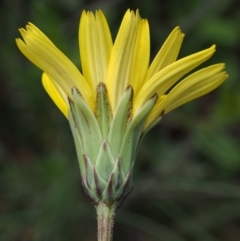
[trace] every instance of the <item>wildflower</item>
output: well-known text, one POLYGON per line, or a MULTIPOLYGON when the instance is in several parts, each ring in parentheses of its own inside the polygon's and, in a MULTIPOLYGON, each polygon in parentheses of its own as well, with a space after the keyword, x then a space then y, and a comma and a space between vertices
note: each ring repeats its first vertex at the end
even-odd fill
POLYGON ((141 19, 138 12, 127 10, 114 43, 106 19, 101 11, 97 11, 95 15, 91 12, 83 12, 81 17, 79 31, 79 40, 82 74, 75 66, 37 27, 30 23, 23 29, 19 29, 23 39, 16 39, 18 47, 25 56, 43 71, 42 80, 44 87, 52 99, 69 121, 74 139, 78 156, 83 184, 85 191, 97 208, 99 217, 110 207, 110 211, 114 214, 114 209, 119 206, 124 198, 132 190, 132 171, 138 146, 145 133, 158 123, 162 116, 183 104, 191 100, 208 93, 220 85, 227 77, 223 64, 215 64, 197 71, 186 77, 184 76, 212 56, 215 51, 215 44, 209 48, 178 60, 177 59, 184 36, 178 26, 173 30, 149 66, 150 48, 150 41, 149 26, 147 20, 141 19))

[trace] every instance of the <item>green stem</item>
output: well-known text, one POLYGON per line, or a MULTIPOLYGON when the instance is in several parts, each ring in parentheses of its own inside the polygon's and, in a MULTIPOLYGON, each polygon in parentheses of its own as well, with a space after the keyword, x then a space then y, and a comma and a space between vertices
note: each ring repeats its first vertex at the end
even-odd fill
POLYGON ((98 241, 112 241, 113 233, 114 220, 116 208, 116 205, 114 204, 110 206, 107 206, 105 203, 101 202, 96 207, 97 212, 98 228, 98 241))

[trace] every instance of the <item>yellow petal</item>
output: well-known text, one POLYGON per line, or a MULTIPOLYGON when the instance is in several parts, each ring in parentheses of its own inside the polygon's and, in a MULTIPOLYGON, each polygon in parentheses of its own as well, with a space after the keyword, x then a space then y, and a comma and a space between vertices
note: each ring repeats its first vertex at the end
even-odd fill
POLYGON ((134 110, 133 108, 134 113, 148 100, 156 93, 160 96, 166 93, 166 91, 174 85, 180 78, 193 69, 211 57, 215 51, 215 45, 214 45, 208 49, 199 52, 186 57, 181 59, 162 69, 149 80, 146 82, 137 95, 134 104, 134 110))
POLYGON ((210 92, 216 88, 224 82, 228 76, 224 70, 225 64, 216 64, 198 71, 186 78, 173 88, 168 95, 162 104, 164 109, 164 113, 167 113, 181 105, 194 99, 198 97, 206 94, 210 92))
POLYGON ((229 76, 223 71, 224 67, 224 64, 216 64, 200 70, 194 73, 188 77, 183 80, 172 89, 168 95, 164 95, 164 98, 163 98, 157 102, 149 116, 146 124, 146 128, 152 124, 156 120, 161 116, 164 111, 164 115, 165 114, 178 107, 196 98, 206 94, 210 92, 219 86, 229 76))
POLYGON ((139 24, 139 27, 134 51, 132 64, 130 72, 129 83, 133 88, 135 94, 137 93, 142 85, 142 83, 146 74, 147 69, 149 64, 150 50, 150 38, 148 21, 146 20, 141 20, 139 24))
POLYGON ((61 111, 65 116, 67 119, 68 117, 68 107, 67 96, 64 92, 56 83, 52 82, 50 78, 48 77, 46 73, 43 73, 42 78, 42 83, 46 91, 56 105, 61 111))
POLYGON ((138 11, 135 16, 134 12, 128 10, 125 15, 122 22, 114 44, 110 58, 107 76, 107 82, 106 82, 108 90, 110 102, 113 110, 115 110, 121 96, 128 85, 129 78, 135 44, 138 31, 138 27, 140 19, 139 18, 138 11))
POLYGON ((111 35, 106 19, 101 11, 97 11, 95 18, 92 12, 87 12, 83 11, 80 22, 79 33, 79 37, 80 53, 83 73, 85 78, 91 87, 95 96, 96 88, 99 82, 106 82, 107 69, 112 48, 112 40, 111 35))
POLYGON ((162 69, 168 65, 172 63, 177 59, 182 43, 184 36, 179 27, 176 27, 171 33, 159 51, 149 67, 149 68, 145 77, 145 82, 148 80, 155 74, 162 69))
POLYGON ((30 24, 25 28, 28 30, 22 29, 19 30, 24 40, 16 39, 16 43, 23 54, 31 61, 46 73, 52 79, 57 82, 60 87, 64 90, 71 99, 71 90, 73 86, 77 87, 84 97, 89 104, 93 107, 93 97, 92 92, 87 83, 79 71, 73 63, 52 43, 39 29, 32 24, 30 24))

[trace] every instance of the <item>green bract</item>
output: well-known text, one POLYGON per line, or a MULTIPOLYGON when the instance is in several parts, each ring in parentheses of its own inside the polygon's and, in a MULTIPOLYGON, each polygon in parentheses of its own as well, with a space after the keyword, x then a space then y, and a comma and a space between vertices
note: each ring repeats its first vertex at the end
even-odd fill
POLYGON ((83 185, 86 192, 89 197, 96 206, 100 201, 110 205, 114 204, 119 205, 132 189, 132 171, 136 154, 143 132, 147 117, 158 99, 156 94, 132 116, 132 110, 133 90, 131 86, 126 89, 113 116, 109 102, 106 87, 104 83, 99 83, 97 90, 96 107, 94 113, 87 104, 79 91, 74 87, 72 90, 73 100, 69 100, 70 109, 69 116, 69 121, 73 135, 78 156, 83 185))

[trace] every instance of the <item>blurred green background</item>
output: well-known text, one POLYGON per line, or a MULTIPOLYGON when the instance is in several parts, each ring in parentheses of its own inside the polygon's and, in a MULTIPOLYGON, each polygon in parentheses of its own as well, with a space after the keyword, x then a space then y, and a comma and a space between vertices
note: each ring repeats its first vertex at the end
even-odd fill
POLYGON ((80 15, 83 9, 91 10, 102 9, 107 16, 114 38, 126 8, 139 9, 142 17, 150 21, 152 58, 172 29, 178 24, 186 35, 180 55, 182 57, 208 47, 213 44, 217 44, 217 52, 206 64, 225 62, 230 77, 222 86, 210 94, 185 105, 165 116, 160 124, 146 136, 140 148, 134 172, 134 189, 117 214, 114 236, 114 241, 229 241, 240 241, 240 235, 240 13, 240 2, 236 0, 109 0, 102 1, 64 0, 3 0, 0 4, 1 31, 0 60, 0 107, 1 111, 0 126, 0 241, 96 241, 96 224, 94 208, 85 195, 81 184, 77 159, 68 122, 52 102, 43 89, 40 81, 41 71, 26 59, 17 48, 14 39, 19 36, 18 28, 24 27, 29 20, 40 28, 76 65, 80 66, 77 35, 80 15))

